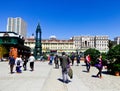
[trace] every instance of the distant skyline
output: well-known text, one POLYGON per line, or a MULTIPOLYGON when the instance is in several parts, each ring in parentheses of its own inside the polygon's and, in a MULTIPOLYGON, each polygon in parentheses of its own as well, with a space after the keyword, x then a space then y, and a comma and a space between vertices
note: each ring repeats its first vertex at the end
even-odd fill
POLYGON ((19 0, 21 1, 15 0, 2 0, 0 4, 0 31, 6 31, 7 23, 7 18, 9 17, 13 17, 13 18, 17 17, 21 17, 27 24, 27 32, 28 32, 27 36, 31 37, 33 33, 35 36, 35 32, 38 24, 39 22, 42 30, 42 38, 44 39, 48 39, 51 35, 55 35, 57 38, 58 39, 68 39, 74 36, 81 36, 81 35, 85 36, 90 35, 88 36, 103 35, 108 35, 110 39, 114 40, 112 39, 115 37, 120 36, 120 1, 118 0, 19 0))

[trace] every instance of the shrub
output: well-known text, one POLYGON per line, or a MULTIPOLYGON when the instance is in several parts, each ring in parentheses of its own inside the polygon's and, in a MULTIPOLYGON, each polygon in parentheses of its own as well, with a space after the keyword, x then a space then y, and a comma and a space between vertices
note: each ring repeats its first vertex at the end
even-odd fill
POLYGON ((120 64, 113 64, 113 68, 112 71, 115 72, 117 71, 120 72, 120 64))
POLYGON ((88 48, 90 49, 87 49, 84 53, 85 56, 89 54, 91 58, 91 65, 95 65, 96 61, 100 54, 101 53, 97 50, 92 48, 88 48))
POLYGON ((117 45, 113 47, 108 51, 107 56, 108 60, 111 60, 109 64, 108 65, 108 71, 112 73, 114 73, 116 71, 120 71, 120 45, 117 45))

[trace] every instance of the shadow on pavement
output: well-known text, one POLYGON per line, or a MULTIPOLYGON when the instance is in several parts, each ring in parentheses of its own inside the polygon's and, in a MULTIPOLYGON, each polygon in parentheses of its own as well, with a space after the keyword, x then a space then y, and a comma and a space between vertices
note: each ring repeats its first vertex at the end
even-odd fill
POLYGON ((102 71, 102 74, 109 75, 114 75, 109 72, 107 71, 102 71))
POLYGON ((86 66, 86 64, 82 65, 80 66, 86 66))
POLYGON ((97 77, 99 76, 93 75, 90 77, 99 78, 97 77))
POLYGON ((84 72, 88 73, 89 72, 85 70, 81 71, 84 72))
POLYGON ((68 83, 72 81, 69 80, 65 82, 62 80, 64 79, 58 78, 59 81, 63 83, 68 83))

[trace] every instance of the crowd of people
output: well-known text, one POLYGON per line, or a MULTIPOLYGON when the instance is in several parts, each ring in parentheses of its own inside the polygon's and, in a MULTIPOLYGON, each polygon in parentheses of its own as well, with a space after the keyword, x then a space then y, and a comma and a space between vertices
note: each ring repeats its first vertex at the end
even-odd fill
MULTIPOLYGON (((63 51, 62 56, 55 55, 54 57, 54 55, 50 55, 49 59, 49 63, 51 66, 54 62, 55 66, 55 68, 57 68, 58 69, 60 65, 62 69, 62 72, 63 82, 68 82, 68 74, 69 70, 71 67, 69 66, 74 66, 75 59, 76 61, 77 66, 79 66, 81 58, 81 56, 77 54, 73 53, 72 52, 70 56, 69 56, 64 52, 63 51)), ((102 57, 101 55, 96 59, 96 63, 95 66, 98 70, 98 74, 97 72, 96 77, 102 78, 102 69, 103 67, 102 60, 103 62, 102 57)), ((91 62, 91 58, 90 54, 88 54, 84 57, 84 61, 86 66, 86 72, 90 73, 88 72, 90 72, 91 62)))
MULTIPOLYGON (((96 76, 97 77, 102 78, 102 74, 103 64, 102 56, 101 55, 96 59, 96 63, 95 66, 98 70, 98 72, 96 76)), ((91 58, 89 54, 85 57, 85 61, 86 67, 87 72, 90 72, 91 62, 91 58)))
MULTIPOLYGON (((63 82, 67 83, 69 82, 68 75, 71 79, 73 77, 73 73, 71 67, 72 66, 74 66, 75 59, 76 61, 77 66, 79 66, 81 58, 81 56, 77 54, 73 53, 72 52, 70 56, 68 55, 64 52, 63 51, 61 56, 60 56, 56 54, 56 55, 51 54, 48 58, 49 62, 49 63, 47 64, 52 65, 54 64, 56 69, 60 69, 58 68, 61 67, 61 70, 63 82)), ((15 65, 15 69, 17 73, 22 73, 22 69, 21 69, 23 66, 23 70, 26 71, 27 69, 27 64, 29 61, 29 66, 31 70, 29 71, 34 71, 34 67, 35 57, 33 55, 32 53, 29 57, 23 56, 22 58, 22 55, 18 55, 16 59, 15 60, 14 56, 9 57, 10 72, 11 74, 14 73, 13 69, 15 65)), ((96 63, 98 63, 94 66, 98 69, 98 74, 97 72, 96 77, 102 78, 102 67, 103 69, 102 61, 102 57, 101 54, 99 58, 98 58, 96 63)), ((91 63, 91 59, 90 54, 87 54, 84 59, 85 59, 84 61, 86 65, 86 71, 89 72, 90 72, 91 63)))
POLYGON ((34 71, 34 66, 35 56, 34 58, 33 54, 29 54, 31 55, 29 57, 23 56, 22 58, 22 55, 18 55, 17 58, 13 58, 15 57, 13 55, 9 57, 10 73, 12 74, 15 72, 13 70, 15 65, 15 69, 16 73, 22 73, 22 68, 23 66, 23 70, 26 71, 27 69, 27 64, 29 61, 31 70, 29 71, 34 71))

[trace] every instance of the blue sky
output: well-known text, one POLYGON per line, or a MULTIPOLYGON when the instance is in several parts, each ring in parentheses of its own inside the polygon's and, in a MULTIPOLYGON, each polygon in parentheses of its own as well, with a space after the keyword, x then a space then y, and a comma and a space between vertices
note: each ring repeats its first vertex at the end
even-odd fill
POLYGON ((97 35, 108 35, 110 39, 112 39, 117 36, 120 36, 120 0, 1 0, 0 5, 0 31, 6 31, 7 18, 9 17, 13 17, 13 18, 17 17, 21 17, 27 24, 27 30, 28 34, 26 35, 31 36, 33 32, 35 35, 35 31, 38 23, 40 23, 40 24, 42 31, 42 38, 44 39, 48 39, 51 35, 55 35, 58 39, 68 39, 73 36, 86 35, 94 36, 97 35))

